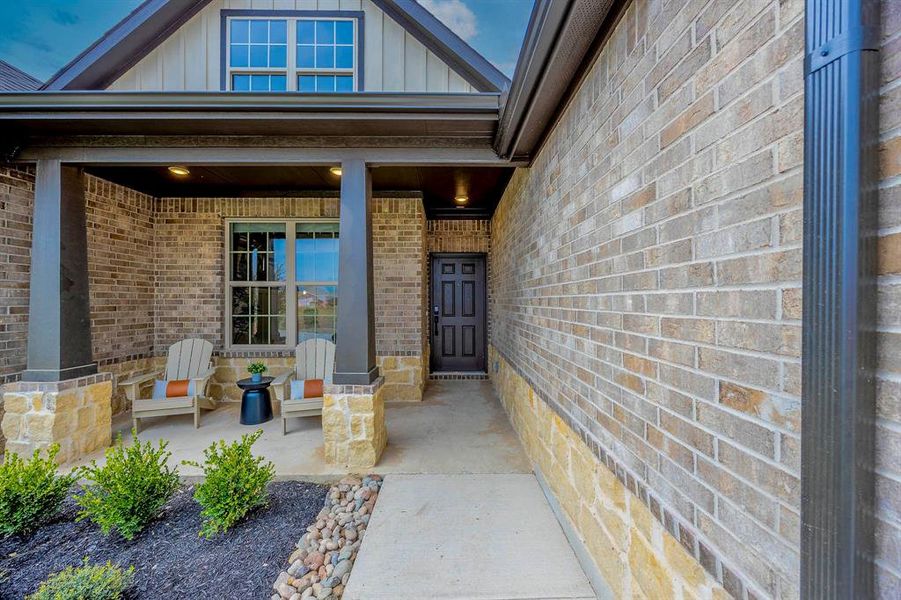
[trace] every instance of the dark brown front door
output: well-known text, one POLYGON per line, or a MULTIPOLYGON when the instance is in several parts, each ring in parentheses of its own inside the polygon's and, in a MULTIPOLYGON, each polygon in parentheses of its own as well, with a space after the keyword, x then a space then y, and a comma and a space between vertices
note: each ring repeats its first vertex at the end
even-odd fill
POLYGON ((430 318, 432 371, 485 371, 486 282, 484 254, 433 254, 431 263, 432 297, 430 318))

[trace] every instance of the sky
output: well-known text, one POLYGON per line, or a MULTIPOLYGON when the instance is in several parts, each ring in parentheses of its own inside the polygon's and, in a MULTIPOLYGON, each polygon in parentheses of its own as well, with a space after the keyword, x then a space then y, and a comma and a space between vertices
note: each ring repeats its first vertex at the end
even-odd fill
MULTIPOLYGON (((140 4, 142 0, 0 0, 0 58, 42 80, 47 79, 140 4)), ((528 23, 533 0, 417 0, 509 77, 512 77, 524 33, 528 23)))

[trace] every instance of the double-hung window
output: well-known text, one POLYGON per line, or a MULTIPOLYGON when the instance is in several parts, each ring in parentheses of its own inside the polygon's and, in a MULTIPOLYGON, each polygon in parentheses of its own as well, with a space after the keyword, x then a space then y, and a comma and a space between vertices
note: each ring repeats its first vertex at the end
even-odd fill
POLYGON ((338 223, 333 220, 267 220, 229 221, 227 225, 227 310, 226 319, 227 345, 233 349, 291 348, 301 341, 317 338, 335 341, 336 323, 338 259, 338 223))
POLYGON ((228 38, 226 44, 225 69, 227 89, 234 91, 297 91, 307 93, 352 92, 359 89, 359 19, 354 17, 300 17, 228 16, 225 29, 228 38))

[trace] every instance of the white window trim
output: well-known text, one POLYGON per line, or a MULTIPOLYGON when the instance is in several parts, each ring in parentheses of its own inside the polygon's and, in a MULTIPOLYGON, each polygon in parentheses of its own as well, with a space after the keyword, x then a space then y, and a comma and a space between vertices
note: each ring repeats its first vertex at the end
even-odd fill
POLYGON ((359 78, 358 74, 360 50, 359 43, 359 19, 351 17, 274 16, 264 15, 242 16, 227 16, 225 27, 225 41, 223 45, 225 56, 225 91, 233 91, 232 86, 233 74, 260 75, 286 75, 286 92, 297 92, 299 75, 353 75, 353 92, 359 91, 359 78), (231 67, 230 45, 231 23, 233 19, 244 20, 285 20, 287 24, 287 52, 285 68, 261 67, 231 67), (297 68, 297 21, 350 21, 353 25, 353 47, 354 67, 350 69, 326 68, 297 68))
POLYGON ((338 285, 338 281, 298 281, 296 277, 295 252, 296 228, 298 224, 311 223, 322 223, 339 224, 339 218, 300 218, 286 219, 282 218, 250 217, 244 218, 237 217, 224 219, 224 244, 223 248, 224 268, 224 312, 225 317, 223 346, 226 351, 237 352, 276 352, 295 349, 297 342, 297 288, 301 285, 338 285), (263 223, 284 224, 286 229, 286 254, 285 261, 286 281, 244 282, 231 280, 231 225, 239 223, 263 223), (261 287, 285 287, 287 333, 285 345, 232 344, 232 287, 248 283, 261 287))

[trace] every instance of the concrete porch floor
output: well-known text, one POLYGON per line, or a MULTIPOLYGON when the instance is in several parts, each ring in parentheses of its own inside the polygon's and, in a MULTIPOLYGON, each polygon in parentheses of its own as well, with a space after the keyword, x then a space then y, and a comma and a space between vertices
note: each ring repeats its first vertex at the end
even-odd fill
MULTIPOLYGON (((386 421, 389 439, 388 445, 379 463, 371 471, 381 473, 530 473, 531 469, 517 438, 493 392, 490 381, 430 381, 422 403, 386 403, 386 421)), ((216 410, 202 412, 200 429, 194 429, 192 415, 142 419, 139 437, 144 441, 168 440, 172 463, 178 463, 181 474, 187 476, 198 475, 200 470, 180 464, 182 460, 203 460, 203 450, 219 439, 230 441, 261 428, 264 432, 254 447, 254 452, 272 461, 279 479, 332 480, 345 472, 324 462, 321 418, 311 417, 288 420, 288 435, 282 436, 280 416, 260 426, 243 426, 239 424, 239 403, 221 403, 216 410)), ((124 414, 113 420, 113 437, 121 432, 127 443, 131 440, 131 414, 124 414)), ((103 453, 97 452, 76 463, 80 465, 95 459, 102 463, 103 453)))

